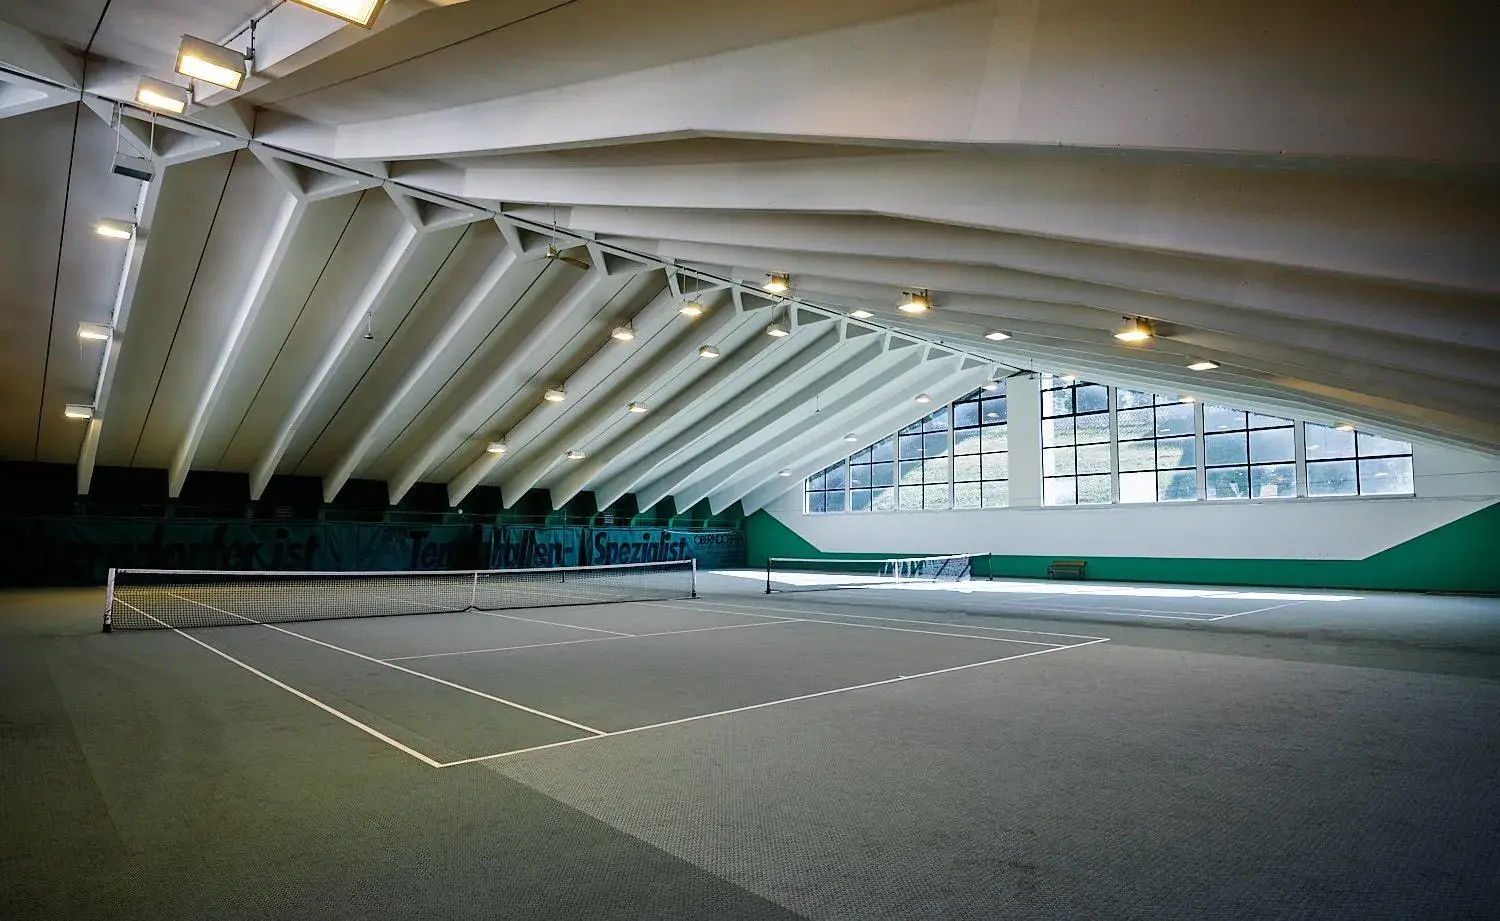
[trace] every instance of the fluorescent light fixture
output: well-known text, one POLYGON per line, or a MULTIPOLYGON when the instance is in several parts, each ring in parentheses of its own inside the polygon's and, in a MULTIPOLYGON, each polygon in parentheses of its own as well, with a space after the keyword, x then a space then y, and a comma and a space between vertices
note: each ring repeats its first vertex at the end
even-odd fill
POLYGON ((488 443, 486 449, 487 453, 498 455, 506 453, 506 445, 501 441, 493 441, 488 443))
POLYGON ((782 294, 790 290, 790 280, 788 275, 783 273, 770 274, 767 281, 763 286, 764 291, 774 294, 782 294))
POLYGON ((863 309, 856 309, 849 314, 850 317, 862 320, 869 319, 874 316, 871 312, 863 309))
POLYGON ((991 341, 1003 341, 1011 338, 1011 335, 1005 332, 996 330, 986 333, 984 338, 991 341))
POLYGON ((856 433, 851 432, 846 434, 843 438, 844 441, 852 443, 857 442, 858 438, 856 433))
POLYGON ((612 339, 626 342, 631 341, 636 337, 633 328, 629 323, 615 327, 611 333, 612 339))
POLYGON ((687 317, 694 318, 701 316, 706 311, 701 302, 694 297, 684 301, 679 310, 680 314, 687 317))
POLYGON ((778 472, 778 476, 783 477, 791 477, 791 470, 787 468, 783 468, 778 472))
POLYGON ((550 388, 544 392, 544 399, 549 402, 559 403, 565 401, 566 397, 566 393, 564 389, 560 388, 550 388))
POLYGON ((1071 374, 1063 374, 1059 379, 1066 383, 1075 383, 1078 379, 1077 375, 1071 374))
POLYGON ((1356 427, 1352 424, 1348 423, 1340 423, 1335 426, 1336 430, 1343 432, 1352 432, 1356 431, 1356 427))
POLYGON ((66 418, 73 419, 87 420, 92 418, 94 414, 94 407, 90 404, 78 404, 70 403, 65 405, 64 414, 66 418))
POLYGON ((80 322, 78 329, 78 337, 83 340, 98 341, 109 341, 112 337, 113 329, 109 325, 89 322, 80 322))
POLYGON ((985 391, 992 392, 998 391, 1001 386, 1000 382, 995 380, 988 380, 983 384, 981 389, 985 391))
POLYGON ((570 450, 565 454, 567 460, 583 460, 586 456, 585 452, 576 449, 574 450, 570 450))
POLYGON ((638 402, 632 402, 628 404, 627 408, 630 413, 637 414, 645 414, 648 410, 646 404, 638 402))
POLYGON ((1204 359, 1195 360, 1187 366, 1190 370, 1199 371, 1206 371, 1218 369, 1220 366, 1216 363, 1212 361, 1204 359))
POLYGON ((931 402, 931 397, 925 393, 920 393, 915 397, 915 401, 920 404, 926 404, 931 402))
POLYGON ((705 359, 712 359, 720 357, 721 353, 718 349, 710 345, 703 345, 698 351, 698 357, 705 359))
POLYGON ((1116 327, 1113 334, 1116 339, 1127 343, 1142 342, 1152 339, 1154 335, 1148 321, 1143 318, 1127 318, 1116 327))
POLYGON ((897 306, 898 310, 910 314, 916 315, 926 313, 930 308, 930 301, 926 293, 916 292, 905 292, 901 301, 897 306))
POLYGON ((245 78, 245 55, 234 50, 190 35, 182 35, 175 68, 177 73, 231 90, 239 90, 245 78))
POLYGON ((385 0, 292 0, 294 2, 362 27, 369 28, 384 4, 385 0))
POLYGON ((141 105, 159 112, 177 115, 183 114, 191 102, 191 94, 188 89, 143 75, 139 80, 134 100, 141 105))
POLYGON ((94 224, 94 232, 99 236, 115 240, 129 240, 133 238, 135 233, 135 227, 133 223, 101 218, 94 224))
POLYGON ((776 322, 766 326, 766 333, 773 338, 783 338, 790 335, 789 328, 785 322, 776 322))

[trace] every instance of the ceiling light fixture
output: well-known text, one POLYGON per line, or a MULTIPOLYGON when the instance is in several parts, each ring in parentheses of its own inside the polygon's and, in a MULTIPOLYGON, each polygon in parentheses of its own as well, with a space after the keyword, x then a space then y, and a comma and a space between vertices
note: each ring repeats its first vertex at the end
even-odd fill
POLYGON ((1066 383, 1071 384, 1077 382, 1078 378, 1077 375, 1071 374, 1063 374, 1059 379, 1066 383))
POLYGON ((544 399, 549 402, 559 403, 566 400, 566 392, 562 387, 547 389, 544 393, 544 399))
POLYGON ((134 238, 136 224, 110 219, 101 218, 94 224, 94 231, 96 235, 114 240, 129 240, 134 238))
POLYGON ((926 293, 918 291, 919 292, 903 292, 902 302, 897 305, 898 310, 910 314, 917 315, 925 313, 931 308, 930 300, 926 293))
POLYGON ((783 477, 791 477, 791 471, 787 468, 783 468, 778 472, 778 476, 783 477))
POLYGON ((240 52, 190 35, 182 35, 175 67, 176 72, 192 79, 199 80, 230 90, 239 90, 245 78, 246 56, 240 52))
POLYGON ((981 389, 985 391, 992 392, 998 391, 1001 386, 1000 382, 996 380, 988 380, 982 385, 981 389))
POLYGON ((1197 402, 1196 397, 1192 396, 1183 396, 1180 400, 1181 403, 1186 404, 1192 404, 1197 402))
POLYGON ((110 325, 90 322, 80 322, 78 329, 78 337, 83 340, 96 341, 108 341, 112 338, 113 330, 110 325))
POLYGON ((771 324, 766 327, 766 334, 774 338, 783 338, 790 335, 790 331, 787 325, 784 321, 779 321, 771 324))
POLYGON ((1116 327, 1113 334, 1115 339, 1129 343, 1142 342, 1152 339, 1154 335, 1148 320, 1138 317, 1126 317, 1123 322, 1116 327))
POLYGON ((862 320, 869 319, 874 316, 872 312, 862 309, 855 309, 848 315, 852 318, 862 320))
POLYGON ((506 453, 506 445, 501 441, 492 441, 487 444, 486 449, 487 453, 498 455, 506 453))
POLYGON ((565 454, 567 460, 583 460, 586 456, 585 452, 576 449, 574 450, 570 450, 565 454))
POLYGON ((73 419, 85 420, 93 418, 94 412, 94 407, 90 404, 80 404, 70 403, 65 405, 64 410, 64 414, 66 418, 73 419))
POLYGON ((720 357, 721 353, 718 349, 710 345, 703 345, 698 351, 698 357, 705 359, 712 359, 720 357))
POLYGON ((183 114, 192 101, 191 90, 179 86, 149 77, 144 76, 139 79, 134 100, 141 105, 159 112, 176 115, 183 114))
POLYGON ((984 337, 986 340, 995 341, 1003 341, 1012 338, 1011 335, 1005 332, 996 330, 986 333, 984 337))
POLYGON ((1206 371, 1218 369, 1220 366, 1216 363, 1212 361, 1204 359, 1199 359, 1194 361, 1187 366, 1190 370, 1199 371, 1206 371))
POLYGON ((635 334, 632 325, 627 323, 614 328, 611 333, 611 338, 618 341, 622 341, 626 342, 631 341, 635 338, 635 334))
POLYGON ((369 28, 381 10, 385 0, 292 0, 296 3, 362 27, 369 28))
POLYGON ((922 404, 926 404, 931 402, 931 397, 925 393, 920 393, 915 398, 915 402, 922 404))
POLYGON ((1355 432, 1356 428, 1353 424, 1347 423, 1340 423, 1335 426, 1336 430, 1343 432, 1355 432))
POLYGON ((682 303, 679 309, 680 314, 687 317, 694 318, 701 316, 706 311, 701 302, 694 298, 690 298, 682 303))
POLYGON ((790 289, 790 280, 788 275, 783 273, 776 273, 768 276, 766 283, 762 286, 764 291, 774 294, 783 294, 790 289))
POLYGON ((851 432, 846 434, 843 438, 844 441, 852 443, 857 442, 858 438, 856 433, 851 432))
POLYGON ((632 402, 628 404, 627 408, 630 413, 637 414, 645 414, 648 410, 646 404, 638 402, 632 402))

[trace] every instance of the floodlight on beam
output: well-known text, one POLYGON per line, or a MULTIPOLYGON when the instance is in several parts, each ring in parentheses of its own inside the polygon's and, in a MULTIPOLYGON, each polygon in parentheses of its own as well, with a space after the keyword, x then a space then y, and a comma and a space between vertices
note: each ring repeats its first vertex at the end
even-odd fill
POLYGON ((96 235, 114 240, 127 241, 133 238, 135 234, 135 224, 111 219, 101 218, 94 224, 94 231, 96 235))
POLYGON ((80 323, 78 329, 78 336, 81 340, 96 341, 109 341, 113 334, 113 328, 109 325, 84 321, 80 323))
POLYGON ((65 405, 64 410, 64 414, 66 418, 78 420, 85 420, 92 419, 94 415, 94 407, 90 404, 80 404, 70 403, 65 405))
POLYGON ((505 453, 507 448, 503 441, 490 441, 486 447, 486 452, 493 455, 501 455, 505 453))
POLYGON ((167 114, 182 115, 193 100, 189 89, 154 78, 144 76, 139 79, 135 95, 135 101, 144 107, 167 114))
POLYGON ((365 28, 369 28, 380 12, 385 0, 292 0, 296 3, 365 28))
POLYGON ((246 75, 246 56, 240 52, 190 35, 182 35, 175 67, 176 72, 195 80, 200 80, 230 90, 240 90, 246 75))

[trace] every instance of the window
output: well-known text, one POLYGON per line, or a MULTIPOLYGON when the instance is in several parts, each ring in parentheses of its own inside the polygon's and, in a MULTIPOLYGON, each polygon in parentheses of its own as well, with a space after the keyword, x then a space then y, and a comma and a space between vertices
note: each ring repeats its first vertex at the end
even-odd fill
POLYGON ((845 510, 846 461, 841 460, 809 478, 805 484, 806 502, 806 511, 810 513, 841 512, 845 510))
POLYGON ((1005 507, 1008 503, 1008 419, 1006 399, 1004 392, 977 390, 953 404, 953 507, 962 509, 1005 507))
POLYGON ((1204 449, 1206 473, 1206 495, 1209 500, 1295 497, 1297 485, 1294 437, 1294 424, 1291 420, 1257 414, 1221 406, 1204 405, 1204 449))
POLYGON ((1166 395, 1118 389, 1116 418, 1121 502, 1147 502, 1197 500, 1198 496, 1197 475, 1197 437, 1196 406, 1177 395, 1166 395))
POLYGON ((1105 386, 1045 375, 1041 381, 1043 492, 1045 505, 1105 504, 1112 501, 1110 447, 1109 389, 1105 386))
POLYGON ((895 465, 896 437, 891 436, 852 456, 848 463, 849 497, 849 510, 854 512, 875 511, 889 511, 896 508, 895 465))
POLYGON ((950 408, 945 406, 921 420, 901 430, 898 437, 898 460, 897 505, 900 510, 950 509, 950 408))
POLYGON ((1412 446, 1408 443, 1361 432, 1345 431, 1312 423, 1304 423, 1306 448, 1308 495, 1312 497, 1339 496, 1410 495, 1414 493, 1412 446))

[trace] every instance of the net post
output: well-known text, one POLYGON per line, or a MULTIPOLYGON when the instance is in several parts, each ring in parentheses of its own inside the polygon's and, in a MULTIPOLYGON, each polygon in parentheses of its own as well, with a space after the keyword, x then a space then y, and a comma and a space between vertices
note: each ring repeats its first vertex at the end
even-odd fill
POLYGON ((772 558, 767 557, 766 572, 766 581, 765 594, 770 595, 772 592, 771 584, 772 562, 772 558))
POLYGON ((699 596, 697 590, 697 573, 698 569, 697 564, 696 557, 691 558, 691 598, 696 600, 699 596))
POLYGON ((477 611, 477 591, 479 580, 479 572, 477 569, 473 574, 471 592, 471 600, 470 611, 477 611))
POLYGON ((108 568, 106 591, 106 602, 103 615, 102 632, 107 633, 112 632, 112 610, 114 598, 115 568, 108 568))

